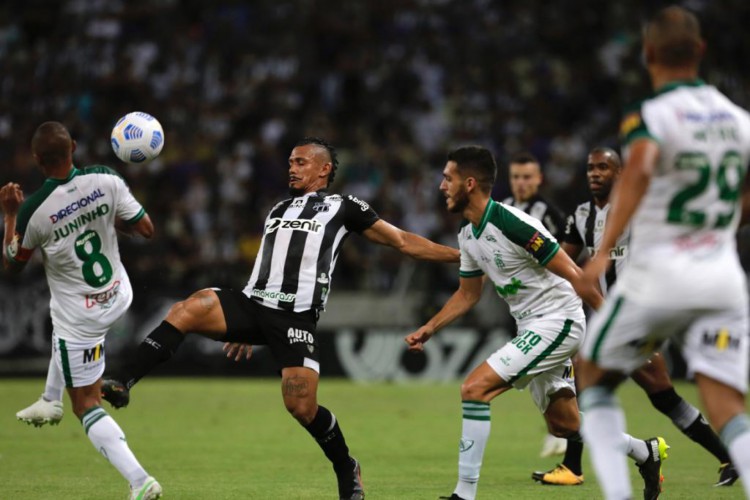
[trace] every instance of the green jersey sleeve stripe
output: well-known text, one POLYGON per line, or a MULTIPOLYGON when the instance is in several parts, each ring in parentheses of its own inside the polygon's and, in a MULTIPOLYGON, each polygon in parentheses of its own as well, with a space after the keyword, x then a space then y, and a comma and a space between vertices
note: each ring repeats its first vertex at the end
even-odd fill
POLYGON ((484 275, 484 272, 481 270, 476 270, 474 271, 459 271, 459 275, 460 277, 465 278, 480 277, 484 275))
POLYGON ((129 219, 125 222, 132 225, 136 223, 143 218, 146 214, 145 210, 146 209, 142 208, 141 209, 133 218, 129 219))

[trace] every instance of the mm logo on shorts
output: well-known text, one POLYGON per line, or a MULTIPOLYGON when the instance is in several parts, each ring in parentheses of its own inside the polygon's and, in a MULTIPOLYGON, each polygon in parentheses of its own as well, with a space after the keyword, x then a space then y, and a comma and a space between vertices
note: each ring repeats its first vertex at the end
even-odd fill
POLYGON ((719 351, 723 351, 727 349, 736 350, 740 347, 740 339, 732 337, 727 329, 722 329, 717 332, 704 332, 702 341, 704 345, 713 346, 719 351))
POLYGON ((105 353, 104 349, 104 345, 105 344, 101 343, 93 348, 89 349, 85 349, 83 352, 83 364, 98 361, 105 353))
POLYGON ((301 329, 292 328, 290 327, 287 333, 289 344, 301 343, 302 342, 309 344, 314 344, 314 339, 313 335, 309 332, 301 329))

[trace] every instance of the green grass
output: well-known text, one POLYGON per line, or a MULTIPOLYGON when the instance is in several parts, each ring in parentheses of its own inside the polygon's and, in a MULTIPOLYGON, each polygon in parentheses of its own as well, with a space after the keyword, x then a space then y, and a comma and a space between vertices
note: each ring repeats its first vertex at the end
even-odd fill
MULTIPOLYGON (((312 438, 283 410, 278 380, 240 379, 167 379, 151 378, 136 386, 130 407, 117 411, 107 408, 127 434, 129 444, 147 470, 161 482, 167 499, 336 499, 336 487, 332 470, 312 438)), ((452 492, 456 478, 457 443, 460 431, 460 406, 458 384, 419 385, 355 384, 347 381, 323 379, 320 390, 320 401, 337 415, 354 455, 362 462, 364 482, 369 499, 431 499, 452 492)), ((15 412, 34 401, 42 389, 43 380, 0 380, 0 498, 27 499, 123 499, 128 491, 126 483, 89 442, 66 402, 66 416, 58 427, 31 428, 15 421, 15 412)), ((543 422, 527 393, 513 391, 498 398, 492 405, 493 426, 480 481, 478 499, 601 498, 593 472, 585 453, 586 483, 579 487, 544 487, 529 480, 532 470, 551 468, 557 460, 537 458, 544 432, 543 422)), ((738 499, 743 497, 740 483, 730 488, 712 488, 718 465, 714 458, 683 436, 667 419, 652 409, 645 395, 631 383, 619 392, 628 416, 629 431, 638 437, 664 436, 673 449, 665 466, 665 491, 661 498, 738 499)), ((677 391, 695 403, 697 393, 692 385, 680 384, 677 391)), ((631 477, 638 499, 642 483, 634 466, 631 477)))

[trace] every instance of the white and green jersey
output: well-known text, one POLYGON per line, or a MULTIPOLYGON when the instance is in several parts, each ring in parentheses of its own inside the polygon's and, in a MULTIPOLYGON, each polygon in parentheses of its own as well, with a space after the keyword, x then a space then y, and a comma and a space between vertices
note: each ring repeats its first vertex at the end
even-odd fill
POLYGON ((658 143, 660 154, 649 186, 632 220, 629 264, 619 281, 622 291, 636 301, 678 307, 715 307, 746 304, 748 300, 744 275, 737 256, 735 234, 740 215, 740 195, 750 156, 750 115, 734 104, 714 87, 697 80, 668 84, 625 116, 620 128, 624 141, 624 157, 628 157, 628 147, 634 140, 646 138, 658 143))
POLYGON ((47 179, 39 190, 25 200, 20 209, 17 222, 19 249, 13 260, 26 261, 37 246, 41 251, 51 295, 50 307, 54 331, 59 338, 70 340, 86 340, 103 337, 110 325, 122 315, 132 302, 132 291, 128 276, 121 262, 115 228, 115 217, 134 224, 145 215, 144 209, 133 196, 123 179, 114 171, 104 166, 94 166, 83 169, 73 168, 67 179, 47 179))
POLYGON ((492 282, 498 294, 509 304, 511 315, 517 320, 553 314, 567 314, 582 311, 582 302, 568 281, 547 270, 544 265, 551 260, 559 249, 559 244, 540 221, 513 207, 489 200, 478 229, 467 221, 460 230, 458 236, 461 255, 460 276, 465 278, 487 275, 492 282))

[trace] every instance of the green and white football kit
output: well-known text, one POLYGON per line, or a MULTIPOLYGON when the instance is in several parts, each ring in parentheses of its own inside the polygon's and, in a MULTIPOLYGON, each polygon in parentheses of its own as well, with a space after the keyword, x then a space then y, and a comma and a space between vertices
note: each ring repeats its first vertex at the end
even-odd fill
POLYGON ((748 295, 746 279, 738 259, 735 237, 740 215, 740 194, 750 155, 750 115, 733 104, 715 88, 697 80, 667 85, 623 119, 622 131, 626 147, 636 139, 647 138, 659 143, 659 161, 649 186, 631 222, 629 260, 603 307, 595 316, 581 353, 602 367, 629 373, 641 365, 669 336, 681 342, 690 373, 700 372, 743 392, 747 391, 748 371, 748 295))
POLYGON ((53 354, 69 388, 91 385, 100 378, 104 370, 104 338, 111 325, 123 315, 132 301, 132 288, 126 271, 120 260, 115 224, 115 218, 134 224, 145 215, 144 209, 133 196, 123 179, 115 171, 103 166, 93 166, 83 169, 74 168, 65 180, 48 178, 40 189, 24 201, 19 211, 17 226, 18 245, 8 257, 16 261, 27 261, 36 247, 40 248, 51 296, 50 307, 53 329, 53 354))
POLYGON ((544 413, 549 403, 549 396, 564 388, 575 392, 570 359, 577 352, 585 330, 585 319, 581 301, 568 281, 547 270, 544 266, 559 250, 559 244, 540 221, 515 208, 490 200, 478 228, 467 222, 460 230, 458 237, 461 254, 460 276, 466 278, 486 275, 492 282, 498 295, 508 303, 511 314, 517 321, 518 335, 488 358, 487 362, 500 377, 518 389, 528 387, 538 408, 544 413))

